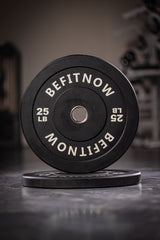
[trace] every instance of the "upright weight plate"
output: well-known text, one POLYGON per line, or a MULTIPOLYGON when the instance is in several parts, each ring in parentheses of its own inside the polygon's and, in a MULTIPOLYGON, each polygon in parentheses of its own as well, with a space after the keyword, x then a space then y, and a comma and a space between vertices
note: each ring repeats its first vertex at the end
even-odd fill
POLYGON ((124 75, 116 68, 107 62, 95 57, 83 55, 73 55, 64 57, 52 62, 40 72, 30 84, 24 95, 21 108, 21 119, 23 131, 27 141, 30 146, 37 155, 37 156, 50 165, 61 170, 74 173, 87 173, 102 169, 108 166, 120 158, 130 145, 136 133, 138 122, 138 107, 135 93, 130 83, 124 75))

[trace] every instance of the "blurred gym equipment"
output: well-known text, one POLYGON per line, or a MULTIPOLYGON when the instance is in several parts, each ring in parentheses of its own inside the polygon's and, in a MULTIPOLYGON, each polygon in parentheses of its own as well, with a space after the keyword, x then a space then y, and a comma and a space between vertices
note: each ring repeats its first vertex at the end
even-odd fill
POLYGON ((133 25, 125 30, 119 30, 117 34, 123 34, 131 30, 136 32, 136 38, 129 44, 129 48, 126 52, 121 58, 121 63, 123 67, 123 70, 129 79, 132 83, 137 93, 140 111, 140 120, 138 132, 136 139, 135 137, 134 146, 142 146, 151 148, 155 148, 160 147, 160 112, 159 114, 160 106, 160 7, 158 1, 143 1, 143 5, 135 9, 123 14, 123 18, 127 20, 138 20, 139 24, 133 25))

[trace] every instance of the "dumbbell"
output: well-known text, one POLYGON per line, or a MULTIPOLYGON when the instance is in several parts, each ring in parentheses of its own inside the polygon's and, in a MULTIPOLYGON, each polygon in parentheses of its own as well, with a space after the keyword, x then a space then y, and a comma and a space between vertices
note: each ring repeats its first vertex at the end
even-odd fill
MULTIPOLYGON (((127 78, 114 66, 106 61, 96 57, 85 55, 72 55, 60 58, 47 65, 32 81, 26 91, 23 98, 21 108, 21 122, 24 135, 29 145, 35 154, 42 160, 51 166, 66 173, 57 172, 62 176, 80 176, 100 170, 104 174, 103 169, 107 167, 119 159, 125 153, 135 137, 139 119, 138 108, 135 92, 127 78)), ((48 175, 45 172, 45 177, 53 176, 56 173, 48 175)), ((42 177, 43 173, 35 176, 42 177)), ((122 175, 117 171, 117 176, 122 175)))

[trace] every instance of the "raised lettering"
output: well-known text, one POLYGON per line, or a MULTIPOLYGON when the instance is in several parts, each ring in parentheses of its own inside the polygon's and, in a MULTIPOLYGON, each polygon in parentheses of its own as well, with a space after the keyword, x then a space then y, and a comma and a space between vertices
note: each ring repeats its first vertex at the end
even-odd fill
POLYGON ((98 144, 99 142, 103 149, 104 149, 108 146, 104 140, 102 139, 101 138, 98 142, 98 144))
POLYGON ((46 93, 51 97, 53 97, 55 95, 55 91, 50 88, 47 88, 45 92, 46 93))
POLYGON ((108 83, 103 87, 102 92, 105 93, 106 96, 109 96, 115 93, 116 92, 111 90, 113 89, 110 87, 108 87, 108 83))
POLYGON ((58 138, 56 137, 54 137, 54 133, 52 133, 44 137, 49 140, 47 141, 50 142, 52 146, 57 142, 58 138))
POLYGON ((66 81, 65 77, 63 76, 59 78, 60 81, 63 86, 65 86, 65 84, 64 84, 66 81))
POLYGON ((95 152, 96 153, 100 152, 100 150, 97 143, 94 144, 95 147, 93 148, 95 152))
POLYGON ((93 85, 96 87, 100 87, 101 86, 103 82, 101 78, 95 78, 93 82, 93 85))
POLYGON ((71 79, 71 74, 67 74, 67 77, 69 81, 69 84, 73 83, 71 79))
POLYGON ((106 133, 105 135, 105 139, 109 141, 110 142, 112 142, 114 139, 114 135, 113 137, 110 133, 106 133))
POLYGON ((83 157, 88 155, 84 153, 84 147, 81 147, 81 154, 78 156, 83 157))
POLYGON ((58 83, 57 82, 57 81, 54 81, 52 84, 58 92, 59 89, 61 89, 61 85, 60 87, 58 83))
POLYGON ((89 155, 93 155, 92 151, 91 150, 91 146, 87 146, 88 152, 89 150, 89 155))
POLYGON ((68 156, 69 155, 73 154, 71 155, 76 156, 77 154, 77 147, 74 147, 74 150, 72 146, 69 146, 68 152, 68 156))
POLYGON ((83 82, 87 81, 88 84, 92 83, 91 82, 92 74, 91 74, 88 76, 85 72, 83 75, 82 83, 83 82))
POLYGON ((75 81, 78 82, 79 80, 78 79, 78 75, 79 77, 80 73, 73 73, 73 76, 75 76, 75 81))
POLYGON ((66 145, 64 142, 60 142, 57 146, 58 151, 62 152, 65 151, 67 146, 66 145))

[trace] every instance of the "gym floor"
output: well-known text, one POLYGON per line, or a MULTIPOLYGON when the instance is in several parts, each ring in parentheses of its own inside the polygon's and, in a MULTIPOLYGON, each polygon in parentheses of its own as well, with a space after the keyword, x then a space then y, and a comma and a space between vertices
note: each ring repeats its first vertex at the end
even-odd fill
POLYGON ((37 239, 40 240, 57 239, 61 240, 66 239, 92 239, 90 240, 99 239, 124 239, 149 239, 156 240, 160 239, 160 232, 159 228, 160 218, 160 150, 149 150, 132 148, 118 161, 109 168, 115 169, 134 169, 142 171, 141 183, 137 185, 125 187, 86 189, 43 189, 23 187, 21 183, 22 174, 35 171, 46 170, 51 170, 51 168, 37 158, 30 149, 26 148, 22 150, 11 150, 1 151, 0 198, 0 240, 6 240, 10 239, 23 240, 37 239))

